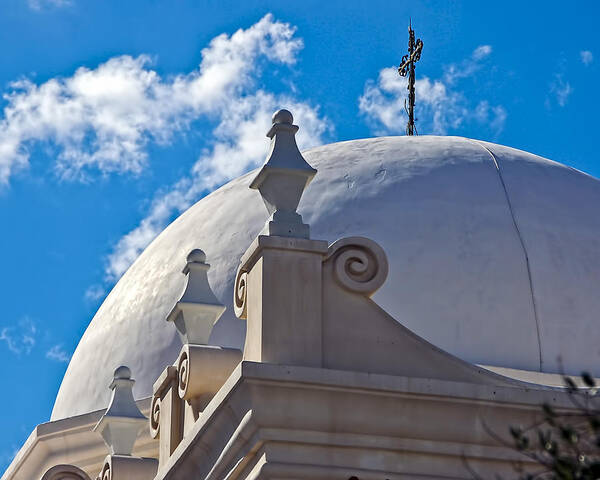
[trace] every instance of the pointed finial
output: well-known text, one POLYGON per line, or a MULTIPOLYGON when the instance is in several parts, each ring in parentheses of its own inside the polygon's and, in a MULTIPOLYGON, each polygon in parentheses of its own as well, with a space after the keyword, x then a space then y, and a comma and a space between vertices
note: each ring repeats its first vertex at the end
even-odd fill
POLYGON ((293 124, 293 115, 287 110, 283 109, 276 112, 272 118, 273 124, 267 135, 271 140, 270 150, 264 165, 252 182, 249 188, 258 189, 262 197, 268 212, 271 216, 261 234, 291 237, 309 238, 309 226, 301 222, 302 218, 296 211, 303 193, 317 171, 308 164, 297 147, 295 135, 299 127, 293 124))
POLYGON ((148 419, 141 413, 134 400, 132 389, 135 382, 131 377, 131 370, 125 366, 120 366, 114 372, 114 377, 109 387, 112 391, 110 403, 106 411, 93 430, 98 431, 102 436, 112 455, 131 455, 135 441, 139 432, 146 424, 148 419))
POLYGON ((187 276, 187 280, 184 292, 167 317, 167 321, 173 321, 184 344, 207 344, 213 327, 224 311, 226 307, 218 301, 209 284, 207 275, 210 265, 206 263, 206 255, 201 249, 194 249, 187 255, 187 263, 182 272, 187 276))

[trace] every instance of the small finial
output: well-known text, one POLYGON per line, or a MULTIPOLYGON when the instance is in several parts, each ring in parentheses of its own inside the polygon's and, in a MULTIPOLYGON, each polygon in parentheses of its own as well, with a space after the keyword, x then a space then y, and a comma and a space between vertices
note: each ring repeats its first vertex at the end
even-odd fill
POLYGON ((272 120, 273 124, 267 135, 271 140, 270 150, 264 165, 252 182, 249 188, 258 189, 262 197, 268 212, 271 216, 261 234, 290 237, 309 238, 309 226, 301 222, 302 218, 296 211, 303 193, 317 171, 308 164, 300 152, 296 144, 295 135, 299 127, 293 124, 293 115, 287 109, 282 109, 274 113, 272 120))
POLYGON ((273 114, 272 119, 272 124, 287 124, 292 125, 293 123, 293 117, 292 113, 288 110, 284 109, 279 110, 273 114))
POLYGON ((130 380, 131 378, 131 370, 126 366, 119 366, 114 372, 114 379, 120 380, 123 379, 130 380))
POLYGON ((187 259, 187 263, 205 263, 206 261, 206 254, 200 249, 193 249, 188 255, 186 261, 187 259))
POLYGON ((114 372, 113 379, 109 387, 112 392, 110 403, 106 411, 93 430, 98 431, 102 436, 112 455, 131 455, 135 441, 139 432, 147 424, 147 418, 142 414, 134 400, 132 389, 135 382, 131 377, 131 370, 125 366, 120 366, 114 372))
POLYGON ((225 310, 225 306, 221 304, 210 287, 207 276, 210 265, 206 263, 206 255, 201 249, 194 249, 187 256, 187 263, 182 272, 187 276, 187 281, 182 295, 167 317, 167 321, 173 321, 184 344, 207 344, 213 327, 216 322, 225 310))

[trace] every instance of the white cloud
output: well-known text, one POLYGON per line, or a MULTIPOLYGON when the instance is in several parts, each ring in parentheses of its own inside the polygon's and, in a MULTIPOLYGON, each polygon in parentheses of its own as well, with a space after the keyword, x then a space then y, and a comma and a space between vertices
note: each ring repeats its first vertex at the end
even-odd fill
POLYGON ((294 113, 295 122, 301 126, 298 136, 299 148, 308 148, 322 143, 323 135, 329 130, 325 120, 319 117, 318 110, 305 103, 283 96, 277 96, 263 91, 259 91, 252 95, 233 99, 223 112, 221 121, 214 131, 216 141, 212 148, 206 151, 196 162, 189 175, 181 179, 167 191, 158 193, 155 197, 147 215, 137 227, 121 238, 107 259, 106 276, 108 281, 116 281, 136 259, 141 252, 164 228, 173 217, 188 208, 205 193, 228 180, 241 174, 248 170, 261 164, 267 153, 268 143, 265 134, 269 127, 272 113, 283 105, 294 113))
POLYGON ((95 302, 102 298, 106 294, 106 290, 103 286, 98 284, 94 284, 87 288, 84 295, 85 299, 91 302, 95 302))
POLYGON ((474 50, 472 54, 472 58, 475 60, 480 60, 488 56, 492 53, 492 47, 489 45, 481 45, 474 50))
POLYGON ((58 344, 51 347, 46 353, 46 358, 55 361, 63 363, 68 363, 70 359, 70 355, 62 348, 62 344, 58 344))
MULTIPOLYGON (((302 40, 293 37, 294 29, 288 25, 275 22, 268 16, 247 30, 240 30, 231 36, 221 35, 212 41, 204 51, 200 71, 202 87, 198 93, 193 93, 191 97, 202 98, 207 105, 193 111, 210 111, 215 126, 212 136, 212 142, 202 153, 188 175, 182 178, 168 189, 156 194, 147 215, 138 226, 121 238, 108 257, 105 271, 107 282, 113 282, 119 278, 139 254, 174 217, 186 209, 203 195, 226 181, 262 163, 266 155, 268 144, 265 134, 269 127, 272 113, 279 108, 284 107, 291 109, 300 128, 297 142, 302 149, 322 143, 323 135, 330 130, 325 120, 320 116, 317 108, 286 94, 274 94, 255 87, 258 72, 257 64, 262 60, 291 64, 295 63, 297 54, 302 45, 302 40)), ((175 89, 182 98, 190 96, 190 82, 185 81, 175 89)))
POLYGON ((487 100, 480 101, 475 109, 475 117, 480 123, 489 125, 492 131, 495 132, 500 133, 503 128, 507 117, 507 113, 504 107, 500 105, 495 106, 491 106, 487 100))
POLYGON ((580 57, 583 64, 587 66, 591 64, 592 63, 594 59, 593 54, 590 50, 584 50, 580 52, 580 57))
POLYGON ((27 0, 27 3, 30 8, 34 10, 39 11, 47 7, 62 7, 72 5, 73 2, 70 0, 27 0))
POLYGON ((139 173, 147 166, 147 143, 170 144, 175 133, 186 130, 192 121, 202 117, 220 119, 223 108, 253 85, 262 60, 282 64, 293 64, 303 41, 294 37, 294 27, 277 21, 269 14, 248 29, 239 30, 232 35, 218 35, 202 53, 202 60, 198 69, 190 73, 164 78, 151 68, 151 58, 143 55, 136 58, 127 55, 113 58, 93 69, 81 67, 71 77, 51 79, 39 85, 27 79, 13 82, 4 97, 7 103, 0 121, 0 183, 6 184, 13 173, 28 166, 30 151, 36 144, 48 145, 57 152, 56 170, 62 177, 83 179, 93 172, 110 173, 139 173))
POLYGON ((0 331, 0 341, 4 341, 8 349, 15 354, 29 354, 35 345, 36 343, 36 336, 37 330, 35 325, 28 317, 24 317, 16 326, 8 327, 3 327, 0 331))
POLYGON ((481 45, 476 48, 469 57, 457 64, 451 64, 445 67, 445 70, 443 78, 446 84, 451 85, 461 79, 471 77, 479 70, 483 67, 482 61, 492 53, 492 47, 489 45, 481 45))
MULTIPOLYGON (((418 78, 415 83, 416 97, 416 113, 418 118, 417 127, 421 133, 445 134, 452 130, 456 130, 468 122, 476 122, 487 127, 495 137, 502 131, 508 113, 501 105, 491 106, 486 99, 473 106, 469 100, 456 86, 459 80, 472 76, 483 67, 482 61, 493 51, 490 45, 483 45, 474 50, 470 57, 459 64, 452 64, 446 68, 441 78, 433 80, 427 77, 418 78)), ((407 79, 399 76, 395 67, 381 69, 377 82, 371 80, 366 83, 363 94, 359 99, 359 109, 372 124, 376 134, 404 133, 407 118, 405 110, 407 79)))
POLYGON ((550 84, 550 92, 554 97, 559 106, 564 107, 567 103, 570 96, 574 90, 568 81, 564 79, 564 75, 560 73, 556 73, 553 78, 552 82, 550 84))

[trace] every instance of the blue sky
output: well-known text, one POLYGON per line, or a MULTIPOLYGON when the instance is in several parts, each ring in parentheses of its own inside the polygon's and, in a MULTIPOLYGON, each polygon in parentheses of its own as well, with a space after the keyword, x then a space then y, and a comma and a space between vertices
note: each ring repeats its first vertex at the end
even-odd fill
POLYGON ((215 187, 259 164, 265 157, 270 114, 281 106, 291 107, 300 125, 300 147, 384 134, 404 134, 405 119, 402 109, 406 86, 394 71, 406 48, 408 17, 425 45, 417 70, 417 128, 421 134, 459 135, 492 141, 530 151, 600 177, 600 163, 596 153, 600 44, 596 22, 600 12, 597 2, 580 2, 566 9, 564 2, 308 1, 296 2, 226 1, 0 0, 0 188, 1 260, 0 372, 7 394, 2 408, 13 413, 3 420, 4 431, 0 439, 0 472, 4 469, 36 424, 47 421, 70 355, 103 298, 137 255, 174 217, 215 187))

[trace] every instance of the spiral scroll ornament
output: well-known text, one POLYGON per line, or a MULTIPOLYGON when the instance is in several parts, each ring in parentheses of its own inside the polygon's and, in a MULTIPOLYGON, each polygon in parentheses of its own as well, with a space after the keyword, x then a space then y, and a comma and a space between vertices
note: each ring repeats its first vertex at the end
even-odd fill
POLYGON ((90 478, 84 471, 77 467, 73 465, 61 464, 62 465, 57 465, 47 470, 45 474, 41 478, 41 480, 90 480, 90 478))
POLYGON ((386 255, 383 249, 374 241, 363 237, 347 237, 334 242, 330 247, 325 262, 332 262, 333 275, 336 282, 347 290, 367 296, 373 295, 385 282, 388 272, 388 264, 386 255))
POLYGON ((158 438, 160 432, 160 428, 161 400, 160 396, 155 394, 152 398, 150 416, 150 431, 151 437, 155 439, 158 438))
POLYGON ((99 477, 99 480, 110 480, 112 479, 112 475, 111 466, 109 462, 110 461, 106 461, 102 469, 101 473, 99 477))
POLYGON ((177 370, 178 374, 178 393, 180 398, 184 399, 188 393, 188 389, 190 380, 190 366, 188 352, 183 350, 180 355, 178 362, 177 370))
POLYGON ((237 317, 241 319, 247 319, 247 283, 248 273, 239 268, 237 272, 235 284, 234 289, 234 311, 237 317))

